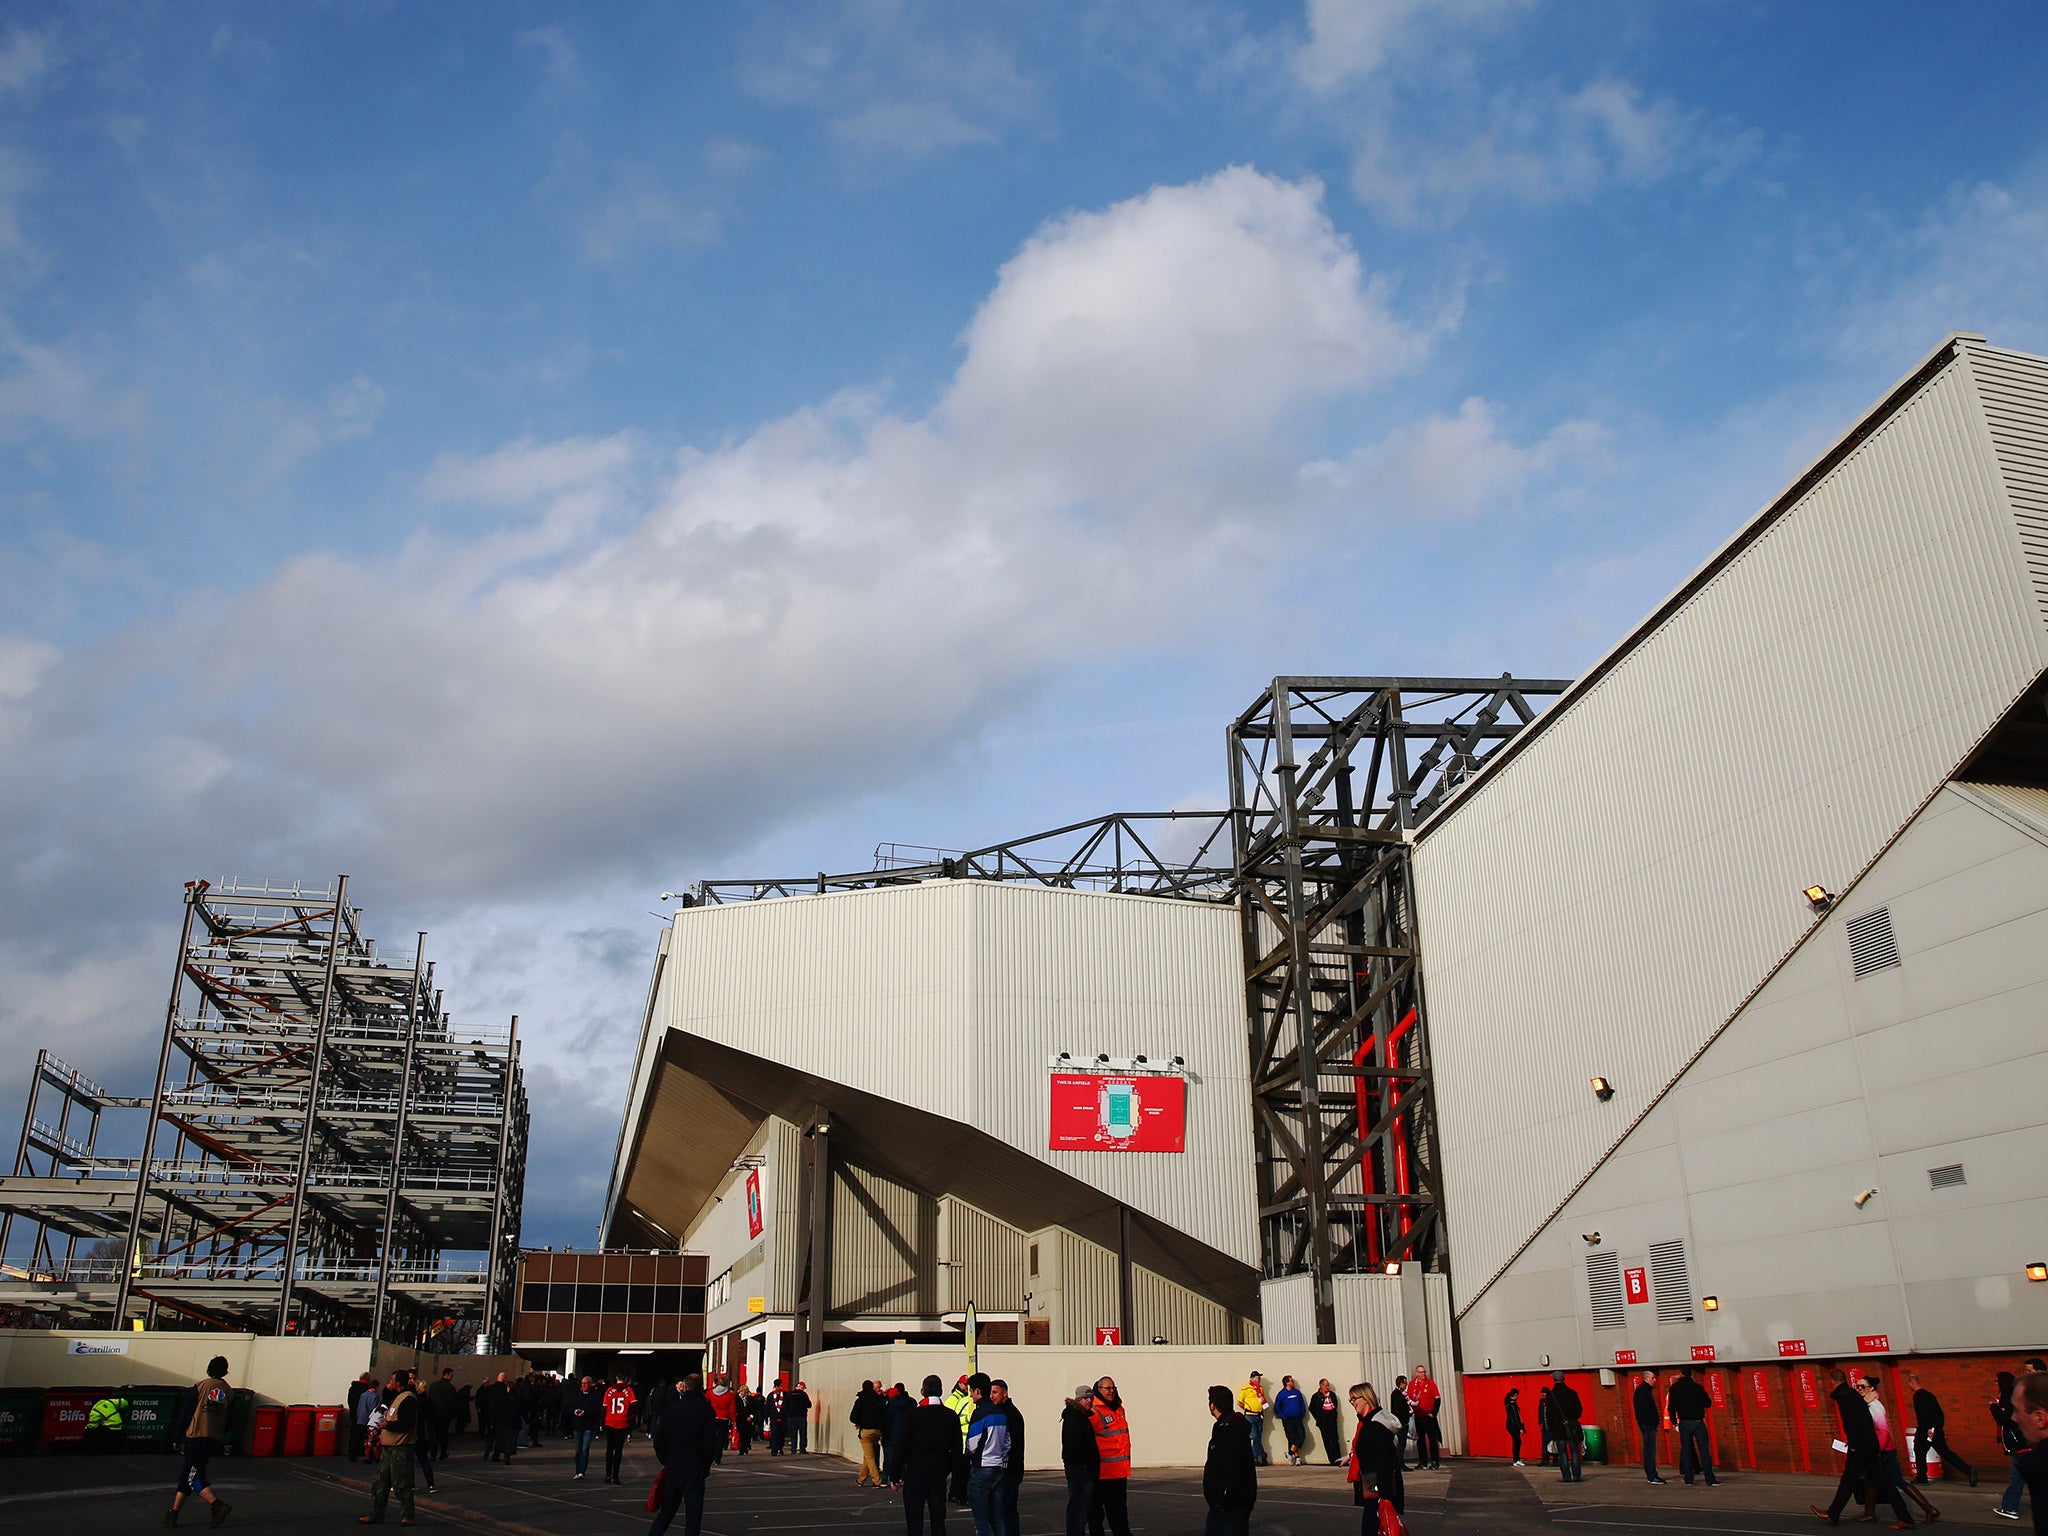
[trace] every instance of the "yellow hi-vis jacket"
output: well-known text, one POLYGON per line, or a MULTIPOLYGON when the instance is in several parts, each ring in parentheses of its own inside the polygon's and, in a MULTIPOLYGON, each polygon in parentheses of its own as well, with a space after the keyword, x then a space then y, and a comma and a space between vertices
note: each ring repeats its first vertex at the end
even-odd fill
POLYGON ((89 1413, 87 1423, 87 1428, 120 1431, 123 1427, 127 1400, 115 1397, 106 1397, 95 1402, 89 1413))

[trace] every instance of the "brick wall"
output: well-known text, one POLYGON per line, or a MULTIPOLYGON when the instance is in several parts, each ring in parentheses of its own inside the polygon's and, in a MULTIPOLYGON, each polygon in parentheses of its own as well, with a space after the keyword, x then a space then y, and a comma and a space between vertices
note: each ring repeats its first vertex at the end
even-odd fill
MULTIPOLYGON (((1717 1465, 1751 1470, 1834 1473, 1841 1463, 1831 1444, 1840 1433, 1828 1373, 1833 1361, 1801 1360, 1694 1366, 1694 1373, 1716 1401, 1707 1423, 1717 1465)), ((1903 1377, 1910 1370, 1942 1401, 1951 1445, 1962 1458, 2002 1477, 2005 1460, 1986 1406, 1996 1394, 1996 1372, 2018 1369, 2020 1356, 1984 1354, 1867 1359, 1839 1362, 1847 1369, 1876 1377, 1904 1458, 1911 1457, 1912 1394, 1903 1377)), ((1532 1463, 1539 1457, 1536 1408, 1541 1388, 1550 1385, 1549 1372, 1514 1375, 1465 1375, 1462 1383, 1473 1455, 1508 1456, 1501 1404, 1508 1387, 1519 1387, 1523 1418, 1529 1427, 1524 1439, 1524 1459, 1532 1463)), ((1630 1404, 1637 1372, 1617 1369, 1617 1385, 1603 1388, 1594 1372, 1568 1371, 1567 1380, 1585 1402, 1585 1424, 1604 1430, 1612 1464, 1635 1464, 1642 1451, 1630 1404)), ((1676 1465, 1676 1434, 1667 1424, 1659 1432, 1659 1468, 1676 1465)), ((1659 1369, 1657 1392, 1660 1409, 1678 1370, 1659 1369)))

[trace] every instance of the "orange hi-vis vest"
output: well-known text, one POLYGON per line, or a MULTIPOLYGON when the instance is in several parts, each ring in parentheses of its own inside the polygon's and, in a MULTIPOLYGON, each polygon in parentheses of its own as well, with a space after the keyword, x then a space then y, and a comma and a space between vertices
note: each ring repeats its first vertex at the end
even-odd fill
POLYGON ((1097 1401, 1090 1408, 1091 1423, 1096 1437, 1100 1463, 1099 1480, 1129 1480, 1131 1458, 1130 1439, 1126 1413, 1121 1404, 1111 1409, 1097 1401))

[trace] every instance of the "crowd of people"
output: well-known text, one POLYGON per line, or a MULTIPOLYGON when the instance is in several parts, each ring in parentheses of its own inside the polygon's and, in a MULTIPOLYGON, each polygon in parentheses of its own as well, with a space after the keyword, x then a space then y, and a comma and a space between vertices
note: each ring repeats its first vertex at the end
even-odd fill
MULTIPOLYGON (((1933 1524, 1941 1514, 1925 1493, 1930 1457, 1936 1458, 1947 1474, 1978 1486, 1979 1471, 1951 1447, 1947 1435, 1947 1412, 1937 1394, 1914 1371, 1905 1374, 1914 1426, 1910 1438, 1885 1402, 1876 1379, 1837 1367, 1828 1373, 1845 1463, 1832 1502, 1812 1513, 1834 1526, 1851 1504, 1861 1504, 1863 1521, 1875 1521, 1880 1500, 1891 1508, 1894 1530, 1912 1529, 1915 1509, 1924 1523, 1933 1524)), ((2000 1446, 2010 1461, 2008 1482, 1992 1513, 2018 1522, 2023 1494, 2031 1500, 2036 1532, 2048 1536, 2048 1366, 2041 1357, 2031 1357, 2018 1372, 1997 1372, 1997 1391, 1987 1404, 2000 1446)), ((1630 1410, 1641 1446, 1641 1468, 1648 1484, 1665 1485, 1659 1466, 1660 1435, 1667 1423, 1676 1435, 1678 1472, 1687 1486, 1719 1484, 1707 1422, 1713 1398, 1687 1365, 1659 1398, 1656 1371, 1641 1371, 1630 1392, 1630 1410)), ((1562 1482, 1583 1481, 1584 1404, 1561 1370, 1541 1392, 1535 1408, 1540 1463, 1557 1467, 1562 1482)), ((1518 1388, 1509 1388, 1501 1406, 1515 1466, 1525 1465, 1522 1453, 1527 1426, 1518 1388)))

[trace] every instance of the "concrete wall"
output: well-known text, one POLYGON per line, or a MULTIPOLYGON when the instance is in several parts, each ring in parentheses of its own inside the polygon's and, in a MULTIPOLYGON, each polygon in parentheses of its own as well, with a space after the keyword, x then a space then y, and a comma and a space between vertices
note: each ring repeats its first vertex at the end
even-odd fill
POLYGON ((347 1384, 371 1365, 371 1341, 366 1338, 282 1338, 233 1333, 0 1330, 0 1385, 11 1387, 96 1387, 130 1385, 189 1385, 203 1378, 207 1361, 217 1353, 229 1359, 229 1385, 254 1389, 260 1402, 277 1404, 338 1403, 345 1399, 347 1384), (123 1354, 72 1355, 68 1351, 75 1340, 99 1347, 125 1347, 123 1354))
MULTIPOLYGON (((1059 1468, 1059 1420, 1063 1402, 1076 1384, 1108 1375, 1116 1380, 1129 1413, 1134 1467, 1194 1466, 1203 1463, 1212 1424, 1205 1394, 1211 1384, 1241 1388, 1253 1368, 1262 1371, 1275 1391, 1282 1374, 1293 1373, 1308 1391, 1327 1376, 1341 1393, 1361 1376, 1361 1351, 1350 1346, 1152 1347, 1133 1348, 982 1346, 977 1357, 980 1370, 1006 1380, 1026 1419, 1027 1466, 1038 1470, 1059 1468)), ((926 1373, 936 1373, 948 1386, 963 1372, 964 1353, 957 1345, 844 1348, 804 1357, 799 1373, 817 1405, 810 1447, 858 1461, 859 1440, 847 1417, 862 1380, 902 1381, 914 1392, 926 1373)), ((1269 1414, 1267 1425, 1269 1448, 1277 1459, 1284 1454, 1284 1436, 1269 1414)), ((1346 1445, 1355 1423, 1347 1405, 1339 1412, 1346 1445)))
MULTIPOLYGON (((1400 1275, 1348 1274, 1332 1278, 1337 1337, 1358 1347, 1365 1376, 1386 1397, 1399 1377, 1412 1374, 1417 1364, 1425 1364, 1445 1393, 1438 1417, 1447 1451, 1461 1454, 1466 1440, 1464 1402, 1456 1387, 1458 1361, 1447 1277, 1410 1268, 1400 1275)), ((1311 1278, 1301 1274, 1263 1283, 1265 1342, 1277 1350, 1313 1338, 1314 1322, 1311 1278)))
MULTIPOLYGON (((1810 930, 1805 886, 1850 886, 2048 665, 2048 637, 2014 506, 2048 449, 2048 369, 2021 367, 1966 338, 1954 358, 1786 506, 1772 506, 1419 833, 1414 865, 1454 1278, 1462 1314, 1810 930), (1979 361, 1999 373, 1998 443, 1975 378, 1979 361), (1594 1074, 1610 1079, 1616 1095, 1602 1104, 1588 1088, 1594 1074)), ((1852 1291, 1869 1283, 1844 1251, 1839 1284, 1852 1291)))
POLYGON ((2048 1284, 2028 1283, 2023 1266, 2042 1257, 2048 1222, 2048 1122, 2048 1032, 2048 796, 1960 784, 1940 793, 1522 1255, 1463 1317, 1464 1364, 1473 1371, 1614 1366, 1616 1350, 1633 1350, 1642 1366, 1688 1362, 1693 1346, 1712 1346, 1720 1360, 1778 1360, 1780 1341, 1803 1340, 1809 1360, 1859 1354, 1858 1337, 1886 1335, 1888 1352, 2039 1349, 2048 1339, 2048 1284), (1624 1305, 1621 1327, 1594 1327, 1588 1291, 1588 1255, 1612 1254, 1623 1269, 1648 1268, 1651 1243, 1682 1242, 1691 1284, 1685 1293, 1624 1305), (1900 962, 1856 978, 1845 928, 1880 907, 1888 912, 1900 962), (1957 1165, 1966 1182, 1935 1189, 1929 1170, 1957 1165), (1691 1320, 1658 1321, 1661 1298, 1691 1320))

